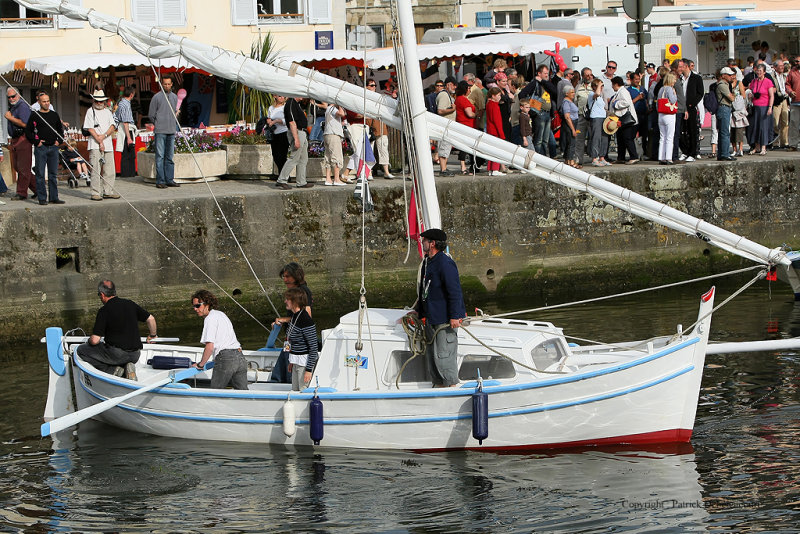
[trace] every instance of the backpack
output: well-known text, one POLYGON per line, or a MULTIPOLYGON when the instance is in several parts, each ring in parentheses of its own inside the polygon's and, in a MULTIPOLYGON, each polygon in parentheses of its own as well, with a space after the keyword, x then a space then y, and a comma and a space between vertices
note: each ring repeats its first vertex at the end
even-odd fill
POLYGON ((430 93, 425 97, 425 104, 427 111, 438 115, 438 108, 436 103, 436 99, 438 92, 434 91, 430 93))
POLYGON ((708 113, 715 114, 718 109, 719 105, 716 93, 717 83, 714 83, 709 87, 709 91, 705 95, 703 99, 703 104, 705 109, 708 113))

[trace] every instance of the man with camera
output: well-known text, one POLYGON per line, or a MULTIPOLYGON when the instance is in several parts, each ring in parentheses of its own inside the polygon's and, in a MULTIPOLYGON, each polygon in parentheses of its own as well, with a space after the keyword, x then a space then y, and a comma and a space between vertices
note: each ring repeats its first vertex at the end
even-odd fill
POLYGON ((96 89, 92 95, 93 101, 92 107, 87 111, 83 126, 84 135, 88 137, 87 148, 89 152, 91 171, 91 187, 92 191, 91 200, 101 201, 105 198, 117 199, 121 197, 114 192, 115 172, 112 136, 116 129, 112 112, 106 105, 108 98, 102 89, 96 89))

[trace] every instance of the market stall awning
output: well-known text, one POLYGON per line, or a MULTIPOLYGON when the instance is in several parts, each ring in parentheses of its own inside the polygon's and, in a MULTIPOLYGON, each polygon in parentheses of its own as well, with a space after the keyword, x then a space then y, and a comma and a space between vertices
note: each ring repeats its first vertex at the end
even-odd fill
MULTIPOLYGON (((600 33, 579 33, 559 31, 538 30, 529 32, 495 34, 443 43, 418 45, 418 55, 420 60, 440 59, 491 54, 512 55, 527 55, 555 49, 556 42, 562 48, 590 46, 624 46, 626 42, 626 35, 608 35, 600 33)), ((342 62, 359 66, 363 66, 366 57, 366 65, 371 68, 387 67, 394 64, 394 52, 390 47, 366 51, 336 50, 281 52, 279 56, 301 63, 342 62)))
MULTIPOLYGON (((47 56, 32 58, 22 58, 14 60, 0 67, 0 75, 17 70, 23 70, 31 72, 37 72, 44 75, 63 74, 61 73, 103 69, 113 66, 150 66, 151 62, 147 57, 140 54, 95 53, 58 56, 47 56)), ((179 58, 162 59, 153 59, 152 64, 157 68, 165 68, 171 70, 178 69, 192 71, 198 70, 179 58)))
POLYGON ((691 22, 692 29, 696 32, 706 32, 734 30, 738 30, 768 25, 772 24, 771 20, 752 18, 747 18, 731 16, 719 19, 707 20, 703 20, 691 22))

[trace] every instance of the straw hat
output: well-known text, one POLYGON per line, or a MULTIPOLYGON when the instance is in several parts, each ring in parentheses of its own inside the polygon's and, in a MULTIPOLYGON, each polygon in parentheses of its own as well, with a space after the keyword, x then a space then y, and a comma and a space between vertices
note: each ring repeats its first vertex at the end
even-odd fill
POLYGON ((613 115, 610 115, 604 120, 603 125, 603 129, 605 133, 609 135, 613 135, 617 131, 619 127, 619 118, 613 115))
POLYGON ((94 101, 100 102, 108 100, 108 98, 105 94, 103 90, 99 89, 98 89, 93 92, 92 97, 94 101))

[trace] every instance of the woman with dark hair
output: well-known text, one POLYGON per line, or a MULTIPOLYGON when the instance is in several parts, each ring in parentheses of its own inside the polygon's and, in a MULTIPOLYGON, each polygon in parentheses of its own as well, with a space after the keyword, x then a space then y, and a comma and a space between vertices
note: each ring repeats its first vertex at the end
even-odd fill
MULTIPOLYGON (((470 92, 470 88, 467 82, 462 80, 457 84, 455 94, 456 118, 456 122, 474 129, 476 111, 475 106, 466 95, 470 92)), ((461 165, 461 171, 462 175, 466 175, 470 174, 467 168, 467 159, 470 154, 460 149, 458 159, 461 165)))
POLYGON ((761 62, 755 67, 756 78, 749 83, 747 91, 749 98, 753 105, 753 111, 748 138, 748 142, 751 148, 750 154, 766 155, 766 146, 773 141, 773 125, 772 110, 774 101, 775 89, 773 82, 766 75, 766 66, 761 62))
POLYGON ((291 375, 292 391, 299 391, 309 385, 318 357, 318 343, 315 324, 307 311, 306 293, 297 286, 286 290, 284 294, 284 301, 287 309, 292 313, 288 326, 284 351, 288 353, 289 361, 289 371, 291 375))
MULTIPOLYGON (((287 289, 297 289, 302 290, 306 297, 304 308, 310 318, 312 314, 312 293, 305 281, 304 270, 297 262, 290 262, 283 267, 279 273, 287 289)), ((270 380, 271 382, 286 383, 291 383, 292 378, 288 371, 289 357, 289 352, 284 350, 279 356, 273 368, 270 380)), ((290 324, 292 317, 290 316, 276 318, 272 325, 279 325, 290 324)))
POLYGON ((191 302, 195 312, 200 317, 204 318, 204 323, 201 339, 205 346, 201 360, 195 363, 196 367, 200 369, 213 358, 215 362, 210 385, 211 389, 223 389, 229 385, 238 390, 247 390, 247 363, 244 357, 231 322, 224 313, 216 309, 218 305, 218 300, 212 293, 206 290, 199 290, 192 295, 191 302))

